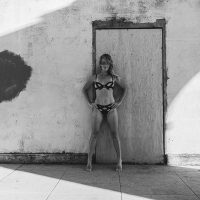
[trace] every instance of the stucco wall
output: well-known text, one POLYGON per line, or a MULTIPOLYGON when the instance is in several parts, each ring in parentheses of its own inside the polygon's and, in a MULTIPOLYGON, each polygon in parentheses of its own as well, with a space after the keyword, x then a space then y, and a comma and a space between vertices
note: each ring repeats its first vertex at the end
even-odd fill
POLYGON ((175 0, 151 0, 147 1, 143 0, 138 1, 128 0, 69 0, 28 0, 20 0, 16 1, 6 0, 0 2, 0 51, 6 49, 21 55, 28 65, 32 67, 32 74, 25 90, 21 92, 19 96, 12 100, 0 103, 0 152, 33 152, 87 152, 90 130, 90 111, 82 93, 81 89, 87 78, 92 71, 92 20, 105 20, 111 17, 123 17, 131 21, 139 23, 148 22, 154 22, 158 19, 165 18, 167 22, 166 27, 166 48, 168 75, 169 79, 167 88, 168 98, 168 105, 166 139, 166 153, 173 154, 200 154, 200 128, 199 124, 200 108, 199 104, 200 94, 199 84, 200 42, 200 2, 196 0, 191 1, 175 0))

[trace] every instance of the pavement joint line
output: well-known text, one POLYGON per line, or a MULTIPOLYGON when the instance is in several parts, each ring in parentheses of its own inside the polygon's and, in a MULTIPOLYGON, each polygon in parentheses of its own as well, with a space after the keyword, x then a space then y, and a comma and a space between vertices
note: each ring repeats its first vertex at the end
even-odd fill
POLYGON ((16 171, 24 165, 22 164, 21 164, 17 167, 11 172, 0 179, 0 183, 1 182, 6 178, 16 171))
POLYGON ((144 195, 149 196, 147 195, 154 196, 183 196, 190 197, 194 197, 194 195, 190 194, 141 194, 144 195))
POLYGON ((53 188, 50 192, 45 200, 49 200, 48 199, 51 195, 59 183, 61 181, 67 170, 67 168, 62 174, 60 178, 57 182, 53 188))
POLYGON ((175 172, 175 174, 180 178, 178 179, 182 179, 181 180, 192 192, 199 200, 200 198, 193 190, 180 176, 175 172))
POLYGON ((120 187, 121 200, 122 200, 122 190, 121 187, 122 188, 120 176, 120 172, 118 172, 119 182, 120 187))

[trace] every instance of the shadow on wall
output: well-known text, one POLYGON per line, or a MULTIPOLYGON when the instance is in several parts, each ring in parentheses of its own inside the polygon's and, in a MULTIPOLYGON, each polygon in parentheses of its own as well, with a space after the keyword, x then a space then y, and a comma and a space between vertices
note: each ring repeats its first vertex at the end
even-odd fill
MULTIPOLYGON (((57 8, 62 8, 67 5, 72 3, 76 0, 63 1, 65 0, 56 3, 50 0, 44 9, 38 9, 38 4, 45 4, 41 2, 33 2, 33 7, 36 6, 36 9, 33 9, 34 13, 30 12, 27 16, 26 6, 25 6, 27 2, 24 2, 25 5, 19 6, 21 11, 20 15, 26 15, 18 20, 15 15, 9 14, 9 20, 5 22, 7 23, 1 22, 0 39, 0 44, 2 44, 0 50, 0 103, 4 101, 10 101, 19 95, 21 91, 26 89, 26 85, 31 76, 32 71, 31 67, 27 65, 28 55, 27 59, 22 58, 21 52, 17 53, 18 48, 23 46, 24 44, 25 37, 22 38, 16 46, 16 41, 18 41, 18 35, 25 35, 29 31, 33 29, 38 30, 39 35, 44 33, 41 32, 42 28, 47 21, 49 21, 48 16, 51 18, 56 13, 60 12, 57 8), (48 12, 47 16, 43 14, 48 12), (55 10, 55 13, 50 11, 55 10), (13 42, 13 47, 11 46, 13 42), (44 18, 47 17, 47 19, 44 18), (23 18, 23 20, 20 19, 23 18)), ((5 6, 5 10, 7 5, 9 12, 9 4, 13 4, 7 0, 7 4, 1 6, 5 6)), ((30 48, 28 50, 28 54, 30 54, 30 48)), ((6 12, 5 13, 5 18, 7 17, 6 12)), ((17 8, 17 5, 12 5, 17 8)), ((29 47, 30 47, 30 43, 28 43, 29 47)), ((34 39, 38 36, 37 34, 34 39)), ((22 52, 23 53, 27 54, 26 52, 22 52)), ((18 3, 22 4, 22 2, 18 3)), ((69 8, 67 8, 67 6, 65 10, 69 8)))
MULTIPOLYGON (((35 15, 31 16, 32 12, 28 18, 24 17, 24 23, 19 23, 11 24, 15 29, 15 30, 8 27, 7 30, 1 27, 0 38, 0 45, 3 40, 11 41, 20 34, 24 37, 30 30, 30 32, 35 29, 38 33, 29 38, 31 43, 27 44, 27 58, 29 58, 32 52, 30 48, 33 46, 29 45, 33 42, 35 43, 40 42, 43 46, 43 42, 39 41, 39 37, 43 37, 43 38, 48 46, 51 43, 55 42, 53 36, 51 38, 45 31, 47 26, 51 28, 56 26, 60 24, 66 26, 60 31, 65 31, 69 28, 71 32, 63 32, 63 35, 65 35, 65 41, 63 41, 66 45, 69 44, 75 40, 77 40, 77 45, 79 45, 80 39, 80 33, 76 26, 73 30, 73 27, 77 25, 82 25, 82 21, 84 24, 84 19, 91 23, 90 21, 91 17, 91 13, 96 13, 97 8, 100 14, 110 15, 110 19, 113 16, 117 16, 116 14, 119 8, 121 13, 128 11, 125 3, 118 8, 115 8, 116 5, 110 1, 106 1, 101 4, 96 0, 95 1, 87 0, 88 1, 80 0, 72 0, 66 1, 62 0, 64 1, 60 1, 58 5, 55 5, 55 2, 51 1, 44 10, 37 11, 35 15)), ((174 100, 184 86, 198 73, 198 69, 194 69, 196 70, 191 70, 189 74, 181 79, 181 86, 176 87, 176 94, 171 95, 170 103, 174 100)), ((162 6, 166 8, 166 2, 164 5, 164 1, 160 1, 155 0, 153 6, 154 4, 154 9, 161 9, 162 6)), ((134 6, 139 7, 140 11, 145 5, 145 3, 141 3, 141 1, 137 1, 139 2, 134 3, 134 6)), ((10 84, 7 93, 9 97, 9 92, 14 91, 15 84, 10 84)), ((20 46, 23 42, 23 39, 20 40, 20 46)), ((135 18, 138 22, 142 19, 135 18)), ((5 96, 5 100, 10 98, 5 96)), ((179 70, 179 65, 176 69, 179 70)), ((58 60, 60 58, 55 56, 58 60)), ((147 17, 143 18, 148 19, 147 17)))
MULTIPOLYGON (((46 46, 57 43, 57 46, 61 45, 61 41, 56 40, 53 34, 54 34, 55 26, 60 26, 60 35, 65 35, 65 40, 62 41, 65 46, 70 45, 73 41, 79 48, 79 45, 83 45, 80 41, 86 30, 81 25, 85 23, 91 23, 91 13, 96 13, 97 7, 99 14, 111 15, 116 12, 113 5, 111 11, 108 8, 111 2, 107 3, 101 5, 98 1, 86 0, 88 1, 80 0, 75 1, 68 1, 71 3, 66 3, 67 1, 61 5, 59 9, 55 9, 52 13, 53 7, 46 11, 42 12, 30 19, 30 23, 28 22, 29 18, 24 16, 25 24, 21 25, 14 30, 5 32, 7 34, 1 34, 0 41, 1 50, 0 57, 0 102, 13 99, 15 97, 20 94, 20 92, 26 88, 26 85, 31 75, 31 67, 26 64, 25 61, 29 64, 29 58, 34 60, 36 55, 33 52, 31 44, 39 44, 41 48, 45 51, 46 46), (12 44, 19 35, 21 35, 18 45, 22 45, 27 54, 24 58, 18 55, 16 44, 12 44), (32 30, 36 30, 35 35, 31 35, 27 40, 26 35, 32 32, 32 30), (14 45, 12 49, 6 47, 7 43, 4 45, 4 40, 8 41, 8 45, 14 45), (25 38, 29 43, 23 44, 25 38), (47 27, 50 30, 48 34, 46 31, 47 27), (34 22, 33 18, 39 19, 34 22), (82 32, 80 32, 80 27, 83 28, 82 32), (3 51, 8 48, 10 51, 3 51), (6 49, 1 49, 3 45, 6 49), (51 30, 53 30, 51 35, 50 32, 51 30)), ((173 94, 170 101, 176 100, 177 93, 178 95, 183 100, 189 95, 182 92, 182 88, 188 85, 189 81, 192 80, 199 71, 199 69, 190 70, 190 73, 182 77, 180 86, 173 94)), ((188 131, 183 134, 182 122, 180 120, 177 122, 180 129, 175 129, 175 124, 173 124, 174 118, 169 122, 172 126, 170 136, 173 137, 177 134, 177 142, 169 144, 177 147, 177 144, 181 142, 179 139, 180 133, 182 138, 184 134, 188 135, 190 125, 184 122, 185 127, 187 125, 188 131)), ((62 52, 62 49, 51 49, 51 54, 52 60, 61 59, 57 51, 62 52)), ((173 115, 178 119, 183 116, 181 111, 187 111, 181 107, 180 108, 180 112, 177 116, 173 115)), ((188 109, 190 109, 194 99, 190 95, 191 98, 188 102, 188 109)), ((85 43, 92 42, 88 37, 92 38, 88 34, 85 43)), ((197 131, 195 132, 196 136, 198 132, 199 123, 195 125, 197 131)), ((186 106, 185 101, 182 100, 182 106, 186 106)), ((199 95, 195 96, 195 100, 199 100, 199 95)), ((177 107, 173 106, 173 111, 177 110, 177 107)), ((190 87, 192 92, 193 90, 196 95, 198 91, 195 91, 190 87)), ((187 112, 183 114, 188 118, 187 112)), ((191 114, 199 114, 196 112, 191 112, 191 114)), ((75 61, 80 60, 77 58, 72 60, 75 61)), ((181 71, 181 70, 177 66, 177 70, 181 71)), ((91 47, 91 44, 86 44, 91 47)), ((78 48, 73 51, 78 51, 78 48)), ((177 102, 176 105, 181 105, 177 102)), ((196 111, 195 106, 193 111, 196 111)), ((65 52, 66 56, 69 54, 65 52)), ((124 8, 125 9, 126 5, 125 3, 124 8)), ((123 10, 122 6, 120 10, 123 10)), ((175 57, 178 54, 174 54, 175 57)), ((197 118, 199 116, 193 116, 197 118)), ((92 54, 90 58, 92 59, 92 54)), ((169 148, 174 149, 169 146, 169 148)), ((170 102, 169 109, 171 104, 170 102)))
POLYGON ((12 100, 14 98, 19 95, 20 92, 26 88, 26 84, 29 79, 31 75, 31 71, 32 71, 31 67, 27 65, 20 55, 17 55, 7 50, 0 52, 0 102, 12 100))
MULTIPOLYGON (((11 19, 17 17, 10 15, 11 23, 2 23, 0 33, 0 102, 5 101, 9 101, 18 96, 26 87, 27 82, 30 78, 33 67, 27 66, 31 63, 30 59, 35 60, 40 59, 37 55, 41 56, 42 50, 45 56, 45 50, 52 45, 52 47, 59 46, 59 41, 56 40, 57 35, 51 34, 50 31, 56 29, 55 27, 60 27, 60 34, 58 37, 63 36, 63 41, 66 45, 64 46, 70 46, 70 43, 76 41, 78 47, 80 40, 80 33, 77 27, 81 22, 81 20, 85 20, 88 16, 81 12, 84 6, 87 7, 90 1, 77 0, 64 0, 57 2, 50 0, 47 5, 43 8, 38 9, 38 7, 43 5, 45 2, 34 2, 27 17, 26 5, 30 5, 25 0, 23 5, 18 7, 22 7, 20 15, 22 15, 20 19, 11 19), (33 52, 34 45, 40 47, 39 53, 33 52)), ((48 57, 52 57, 52 60, 60 60, 63 55, 60 55, 57 51, 63 51, 61 50, 51 48, 48 57)), ((40 67, 43 67, 42 62, 40 67)), ((36 73, 40 73, 37 70, 36 73)))

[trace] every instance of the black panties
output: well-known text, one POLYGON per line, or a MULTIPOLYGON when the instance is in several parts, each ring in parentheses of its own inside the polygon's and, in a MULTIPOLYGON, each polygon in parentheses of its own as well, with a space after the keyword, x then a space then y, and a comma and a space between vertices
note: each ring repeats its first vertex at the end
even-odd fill
POLYGON ((112 110, 113 103, 107 105, 103 105, 97 104, 98 111, 99 110, 102 114, 106 114, 111 110, 112 110))

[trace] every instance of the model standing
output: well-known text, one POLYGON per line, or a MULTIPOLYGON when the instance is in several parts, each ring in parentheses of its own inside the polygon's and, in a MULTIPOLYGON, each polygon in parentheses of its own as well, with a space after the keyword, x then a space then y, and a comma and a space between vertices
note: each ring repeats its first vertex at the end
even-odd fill
POLYGON ((118 117, 117 108, 121 103, 125 95, 126 87, 121 82, 119 76, 113 73, 113 62, 111 56, 107 54, 103 54, 100 58, 99 62, 100 72, 101 73, 91 76, 89 80, 85 85, 83 89, 85 95, 88 101, 92 108, 92 131, 89 144, 89 148, 87 165, 86 170, 91 171, 92 169, 92 156, 94 152, 96 144, 97 139, 97 135, 99 134, 100 129, 103 118, 107 120, 110 130, 117 156, 117 162, 116 171, 122 171, 122 166, 121 149, 119 136, 118 129, 118 117), (116 83, 122 90, 122 93, 119 98, 114 99, 113 93, 113 89, 116 83), (95 95, 96 97, 94 102, 90 99, 88 94, 88 90, 91 86, 92 83, 96 94, 95 95))

